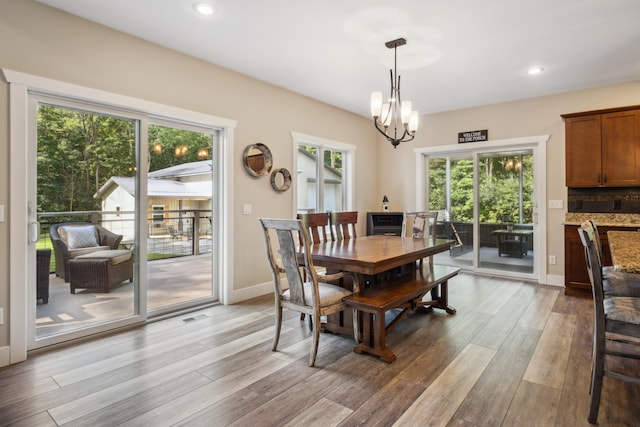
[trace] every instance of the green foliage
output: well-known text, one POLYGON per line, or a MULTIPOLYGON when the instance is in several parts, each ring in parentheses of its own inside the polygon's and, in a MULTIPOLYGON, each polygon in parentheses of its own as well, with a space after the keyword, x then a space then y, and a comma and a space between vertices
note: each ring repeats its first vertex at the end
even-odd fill
POLYGON ((149 125, 149 171, 154 171, 181 164, 210 159, 210 154, 212 146, 212 136, 208 134, 187 131, 178 129, 155 125, 149 125), (206 156, 199 156, 199 150, 206 149, 206 156))
MULTIPOLYGON (((37 167, 38 171, 38 185, 37 205, 38 212, 92 211, 101 209, 101 201, 93 197, 111 176, 136 176, 136 124, 133 120, 41 104, 38 110, 37 137, 38 141, 37 167)), ((212 145, 212 135, 161 126, 151 125, 149 129, 149 170, 154 171, 179 164, 209 159, 212 145), (206 148, 206 156, 199 155, 199 150, 206 148), (161 150, 153 150, 158 143, 161 150), (176 155, 178 147, 181 151, 176 155)))
POLYGON ((62 211, 95 210, 100 208, 100 201, 92 197, 110 176, 131 176, 134 172, 134 142, 135 128, 133 122, 114 117, 95 114, 45 105, 40 105, 38 112, 38 211, 62 211))
MULTIPOLYGON (((343 159, 343 152, 332 150, 325 149, 323 152, 323 157, 325 165, 336 170, 341 174, 343 169, 342 163, 343 159)), ((311 154, 315 158, 317 159, 317 153, 320 148, 313 146, 307 146, 299 145, 299 149, 301 149, 311 154)))
MULTIPOLYGON (((518 222, 522 212, 522 223, 527 224, 532 223, 533 208, 533 156, 529 154, 508 155, 504 154, 480 157, 478 162, 479 184, 479 222, 502 222, 503 215, 510 215, 513 222, 518 222), (522 207, 519 200, 520 185, 522 185, 522 207)), ((450 186, 451 208, 450 216, 451 220, 473 222, 473 160, 450 160, 450 186)), ((446 210, 446 158, 431 158, 429 164, 429 210, 446 210)))

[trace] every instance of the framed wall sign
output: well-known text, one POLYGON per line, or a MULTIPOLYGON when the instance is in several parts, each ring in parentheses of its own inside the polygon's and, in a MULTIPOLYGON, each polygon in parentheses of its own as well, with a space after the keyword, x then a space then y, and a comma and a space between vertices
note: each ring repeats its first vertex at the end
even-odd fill
POLYGON ((488 130, 480 130, 461 132, 458 133, 458 143, 464 143, 484 141, 488 141, 488 130))

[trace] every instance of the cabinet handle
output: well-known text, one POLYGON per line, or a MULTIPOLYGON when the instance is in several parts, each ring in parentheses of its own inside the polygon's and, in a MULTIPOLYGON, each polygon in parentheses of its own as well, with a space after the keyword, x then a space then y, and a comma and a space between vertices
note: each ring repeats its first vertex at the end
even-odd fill
POLYGON ((603 182, 606 183, 607 182, 607 178, 605 173, 603 177, 603 182))
POLYGON ((601 177, 599 173, 597 176, 597 183, 600 183, 600 177, 601 177))

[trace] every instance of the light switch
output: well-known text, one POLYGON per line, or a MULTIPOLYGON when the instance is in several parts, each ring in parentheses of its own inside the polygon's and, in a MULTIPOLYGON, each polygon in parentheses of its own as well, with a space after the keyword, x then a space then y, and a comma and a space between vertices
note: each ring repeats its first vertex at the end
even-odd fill
POLYGON ((252 213, 252 205, 250 204, 244 204, 243 207, 243 215, 251 215, 252 213))
POLYGON ((549 200, 549 208, 552 209, 562 209, 563 207, 563 200, 549 200))

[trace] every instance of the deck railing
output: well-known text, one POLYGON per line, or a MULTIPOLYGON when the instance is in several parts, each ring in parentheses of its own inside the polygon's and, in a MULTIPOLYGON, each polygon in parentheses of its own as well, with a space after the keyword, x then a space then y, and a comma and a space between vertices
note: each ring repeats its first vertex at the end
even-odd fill
MULTIPOLYGON (((146 214, 148 218, 147 259, 151 261, 157 259, 189 256, 212 252, 212 219, 210 210, 188 209, 179 210, 150 211, 146 214)), ((88 222, 101 225, 113 232, 123 235, 121 247, 132 248, 135 242, 135 216, 133 211, 75 211, 71 212, 46 212, 38 213, 37 217, 40 225, 40 238, 37 248, 52 248, 49 230, 51 225, 63 222, 88 222)), ((52 264, 56 261, 52 256, 52 264)))

